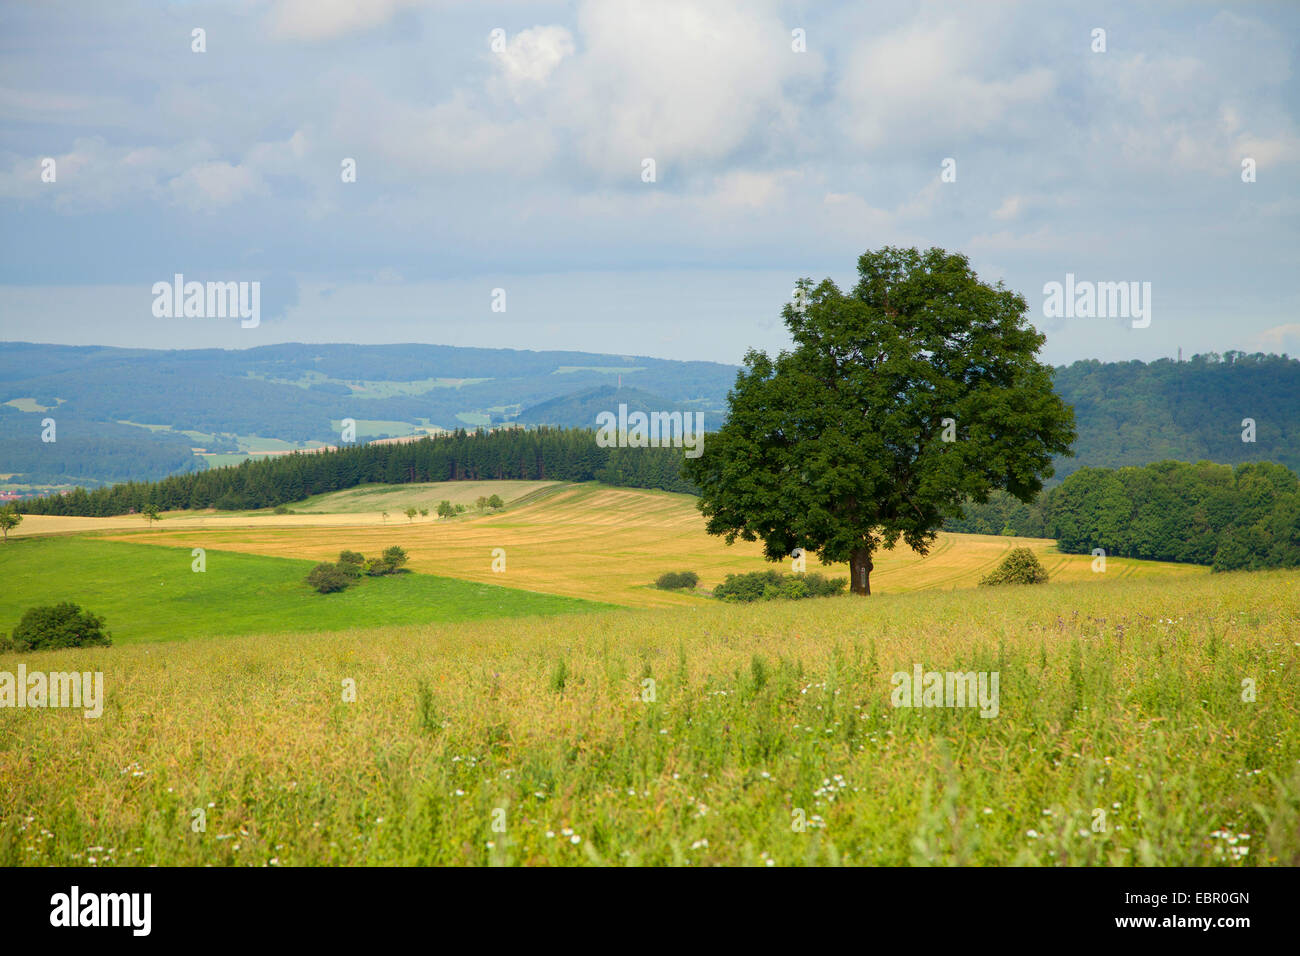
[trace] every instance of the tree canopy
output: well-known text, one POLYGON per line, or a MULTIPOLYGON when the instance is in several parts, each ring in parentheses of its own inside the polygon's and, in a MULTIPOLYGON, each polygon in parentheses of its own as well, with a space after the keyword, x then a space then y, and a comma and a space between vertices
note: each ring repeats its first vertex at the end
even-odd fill
POLYGON ((925 555, 945 518, 960 516, 964 500, 985 501, 996 488, 1029 502, 1051 474, 1052 455, 1067 453, 1074 438, 1073 412, 1052 391, 1052 370, 1035 359, 1045 337, 1028 324, 1025 298, 1003 287, 981 283, 962 254, 889 247, 859 257, 857 286, 846 295, 831 281, 801 280, 782 313, 795 347, 774 357, 751 349, 729 395, 730 413, 724 426, 706 442, 703 456, 684 462, 684 475, 702 490, 700 505, 711 534, 762 541, 767 558, 778 561, 800 547, 825 563, 850 562, 852 591, 869 595, 873 552, 903 542, 925 555))

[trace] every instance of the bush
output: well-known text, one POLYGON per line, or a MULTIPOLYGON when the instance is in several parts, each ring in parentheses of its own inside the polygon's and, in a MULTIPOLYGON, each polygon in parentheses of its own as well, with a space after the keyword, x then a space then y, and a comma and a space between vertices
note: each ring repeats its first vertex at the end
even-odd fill
POLYGON ((440 501, 436 508, 436 514, 440 517, 452 517, 456 512, 449 500, 444 500, 440 501))
POLYGON ((383 552, 382 557, 366 560, 365 565, 365 573, 370 576, 382 576, 396 573, 407 562, 407 554, 400 546, 391 546, 383 552))
POLYGON ((34 607, 27 610, 13 631, 8 643, 12 649, 22 651, 111 645, 110 635, 103 631, 104 619, 69 602, 63 602, 56 605, 34 607))
POLYGON ((316 565, 308 575, 306 582, 321 593, 331 593, 344 590, 351 584, 354 576, 346 572, 338 564, 323 562, 316 565))
POLYGON ((983 586, 989 586, 1005 584, 1035 584, 1047 581, 1049 576, 1033 552, 1027 548, 1015 548, 1009 552, 998 567, 979 582, 983 586))
POLYGON ((832 596, 841 593, 847 585, 847 580, 843 578, 829 579, 818 573, 796 575, 771 570, 738 575, 732 574, 712 592, 714 596, 724 601, 746 603, 758 600, 786 599, 791 600, 814 597, 832 596))
POLYGON ((682 572, 668 572, 660 576, 656 581, 655 586, 660 589, 668 590, 683 589, 694 589, 698 583, 698 575, 690 571, 682 572))
POLYGON ((358 552, 345 550, 340 553, 337 565, 338 569, 348 577, 354 579, 360 577, 364 563, 364 556, 358 552))

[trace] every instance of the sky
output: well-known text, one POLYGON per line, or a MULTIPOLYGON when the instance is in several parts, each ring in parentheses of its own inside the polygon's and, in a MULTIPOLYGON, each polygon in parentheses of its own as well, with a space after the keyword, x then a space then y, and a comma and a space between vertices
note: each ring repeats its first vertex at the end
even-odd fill
POLYGON ((790 343, 779 314, 801 276, 853 286, 858 255, 883 246, 940 247, 966 255, 979 276, 1023 293, 1032 323, 1047 336, 1044 361, 1151 359, 1226 350, 1300 353, 1299 3, 774 3, 767 0, 608 0, 504 3, 413 0, 228 0, 218 2, 7 0, 0 9, 0 340, 163 348, 243 348, 280 342, 421 343, 599 352, 738 363, 750 347, 776 351, 790 343), (261 320, 156 316, 154 283, 258 281, 261 320), (1055 313, 1045 289, 1072 282, 1139 283, 1148 317, 1055 313))

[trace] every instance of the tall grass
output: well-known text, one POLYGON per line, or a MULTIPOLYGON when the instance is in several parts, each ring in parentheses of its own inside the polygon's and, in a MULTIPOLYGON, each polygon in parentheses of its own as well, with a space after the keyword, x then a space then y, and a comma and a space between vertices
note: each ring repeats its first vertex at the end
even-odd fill
MULTIPOLYGON (((103 669, 108 701, 99 721, 62 711, 0 710, 0 864, 747 864, 1300 865, 1300 576, 1291 571, 1093 585, 1074 584, 601 614, 309 635, 279 635, 25 655, 28 670, 103 669), (889 676, 917 663, 928 669, 1000 672, 1000 715, 984 720, 975 709, 894 709, 889 676), (343 679, 356 680, 357 702, 342 701, 343 679), (206 810, 207 831, 194 833, 192 811, 206 810), (1241 700, 1245 678, 1255 680, 1256 701, 1241 700), (494 810, 505 810, 505 832, 492 829, 494 810)), ((19 657, 5 655, 0 670, 15 671, 19 657)))

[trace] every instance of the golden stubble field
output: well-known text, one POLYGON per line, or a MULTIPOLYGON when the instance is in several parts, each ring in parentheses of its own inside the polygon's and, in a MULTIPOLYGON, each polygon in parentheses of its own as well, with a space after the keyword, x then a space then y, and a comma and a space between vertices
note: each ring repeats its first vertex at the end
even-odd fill
MULTIPOLYGON (((704 598, 655 590, 652 582, 665 571, 692 570, 700 575, 702 589, 711 589, 729 574, 779 567, 763 560, 760 544, 738 541, 732 546, 704 532, 704 521, 690 496, 661 492, 582 485, 554 485, 511 490, 523 499, 499 513, 440 520, 419 517, 412 522, 400 514, 401 494, 397 493, 386 522, 379 513, 228 516, 168 517, 151 531, 141 527, 141 519, 65 519, 90 523, 80 529, 134 542, 333 561, 345 547, 371 556, 396 543, 407 550, 414 571, 638 607, 698 605, 704 598), (505 549, 505 572, 493 571, 494 549, 505 549)), ((1133 576, 1192 577, 1210 573, 1201 567, 1110 558, 1105 573, 1094 573, 1092 556, 1058 554, 1051 540, 990 536, 942 534, 929 555, 923 558, 903 547, 876 555, 872 592, 887 593, 972 587, 1016 545, 1033 548, 1055 581, 1091 582, 1100 586, 1133 576)), ((440 500, 459 483, 409 486, 408 500, 440 500)), ((848 565, 822 566, 812 557, 806 569, 847 578, 848 565)), ((343 492, 340 507, 354 507, 367 499, 365 492, 343 492)), ((331 506, 333 496, 322 496, 311 503, 320 513, 331 506)), ((473 491, 487 494, 495 483, 481 482, 473 491)))

